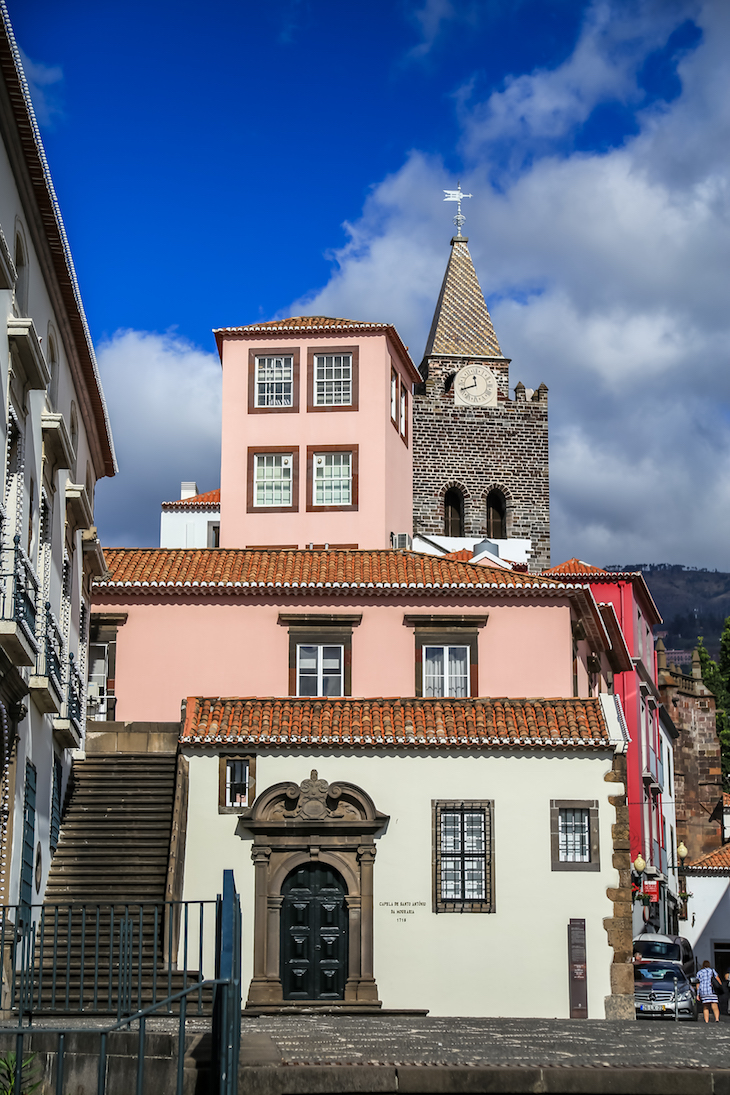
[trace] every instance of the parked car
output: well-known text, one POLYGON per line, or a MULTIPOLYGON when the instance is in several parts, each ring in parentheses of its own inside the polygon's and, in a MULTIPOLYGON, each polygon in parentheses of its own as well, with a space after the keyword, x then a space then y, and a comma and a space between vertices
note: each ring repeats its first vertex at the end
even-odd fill
POLYGON ((653 933, 643 933, 633 939, 634 954, 638 953, 645 959, 651 959, 665 961, 680 962, 687 977, 691 979, 696 973, 696 962, 691 945, 687 939, 679 936, 670 936, 653 933))
POLYGON ((681 962, 673 962, 650 959, 645 961, 636 961, 634 965, 634 981, 635 1009, 637 1018, 665 1018, 689 1021, 697 1021, 698 1007, 695 989, 686 975, 681 962), (676 980, 676 1001, 675 998, 675 978, 676 980))

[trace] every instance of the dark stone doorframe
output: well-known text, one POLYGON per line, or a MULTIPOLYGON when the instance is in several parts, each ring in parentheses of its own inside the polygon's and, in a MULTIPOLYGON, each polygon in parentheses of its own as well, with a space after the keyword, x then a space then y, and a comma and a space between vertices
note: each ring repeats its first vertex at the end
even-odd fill
POLYGON ((373 874, 376 851, 373 835, 387 824, 389 818, 377 811, 370 797, 357 785, 341 782, 329 784, 314 772, 300 784, 280 783, 265 790, 241 816, 240 827, 253 833, 252 857, 255 875, 254 920, 254 968, 246 1006, 285 1006, 279 967, 280 949, 281 887, 292 870, 305 863, 319 861, 340 873, 347 887, 346 905, 348 912, 348 971, 343 1004, 379 1006, 378 991, 373 972, 373 874))

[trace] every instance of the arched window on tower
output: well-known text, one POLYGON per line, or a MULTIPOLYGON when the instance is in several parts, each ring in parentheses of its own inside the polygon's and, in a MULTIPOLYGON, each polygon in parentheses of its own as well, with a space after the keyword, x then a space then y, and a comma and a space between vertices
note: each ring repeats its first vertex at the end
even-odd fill
POLYGON ((493 489, 488 493, 486 504, 486 534, 491 539, 506 539, 506 500, 501 490, 493 489))
POLYGON ((460 537, 464 535, 463 516, 464 507, 462 493, 456 488, 450 488, 446 493, 444 499, 444 536, 460 537))

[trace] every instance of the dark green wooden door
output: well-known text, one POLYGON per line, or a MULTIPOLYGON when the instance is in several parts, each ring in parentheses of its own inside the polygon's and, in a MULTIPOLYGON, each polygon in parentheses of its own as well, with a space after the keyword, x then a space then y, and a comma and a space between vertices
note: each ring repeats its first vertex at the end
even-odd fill
POLYGON ((288 876, 282 888, 281 931, 281 972, 284 1000, 343 999, 347 970, 348 921, 345 903, 345 886, 340 874, 319 864, 308 864, 297 869, 288 876))

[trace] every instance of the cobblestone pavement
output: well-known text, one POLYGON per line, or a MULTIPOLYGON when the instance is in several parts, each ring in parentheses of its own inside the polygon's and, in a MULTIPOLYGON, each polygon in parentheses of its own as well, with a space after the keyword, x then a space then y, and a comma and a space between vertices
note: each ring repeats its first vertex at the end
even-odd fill
POLYGON ((243 1047, 248 1036, 256 1035, 255 1042, 270 1038, 285 1064, 406 1064, 573 1066, 662 1066, 666 1068, 728 1068, 730 1064, 730 1023, 675 1023, 667 1021, 615 1022, 589 1020, 407 1017, 393 1016, 281 1016, 244 1019, 242 1026, 243 1047))
MULTIPOLYGON (((301 1015, 242 1018, 242 1062, 250 1064, 321 1065, 351 1064, 569 1067, 660 1067, 672 1069, 730 1068, 730 1019, 723 1015, 721 1023, 676 1023, 665 1021, 616 1022, 589 1020, 382 1016, 301 1015)), ((33 1023, 34 1030, 61 1024, 89 1029, 108 1025, 102 1019, 72 1019, 68 1024, 45 1018, 33 1023)), ((147 1031, 177 1034, 179 1022, 173 1017, 148 1020, 147 1031)), ((210 1031, 210 1019, 192 1017, 185 1025, 189 1035, 210 1031)), ((0 1031, 14 1029, 0 1024, 0 1031)))

